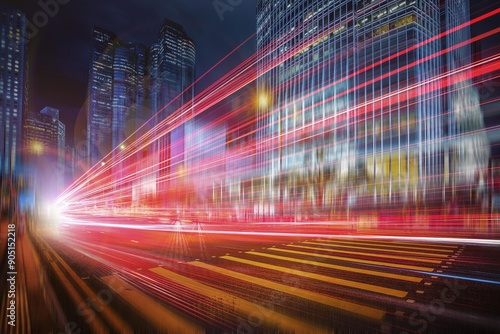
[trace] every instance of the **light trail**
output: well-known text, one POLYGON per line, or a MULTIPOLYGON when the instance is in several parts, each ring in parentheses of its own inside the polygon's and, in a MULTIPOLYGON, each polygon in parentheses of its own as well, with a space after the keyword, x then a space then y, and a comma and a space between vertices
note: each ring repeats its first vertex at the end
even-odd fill
MULTIPOLYGON (((314 84, 302 95, 293 96, 283 105, 273 105, 272 97, 294 88, 297 83, 285 82, 267 91, 269 112, 258 114, 256 95, 247 98, 245 90, 259 78, 336 33, 338 26, 320 34, 314 34, 268 62, 262 73, 257 73, 256 64, 304 32, 299 29, 281 37, 244 61, 206 88, 192 100, 159 122, 154 121, 167 105, 124 141, 125 149, 116 148, 63 192, 56 201, 63 216, 57 238, 73 250, 111 269, 102 271, 101 280, 106 284, 112 276, 121 277, 130 290, 142 291, 177 308, 186 315, 222 328, 238 328, 237 319, 253 308, 253 303, 266 302, 265 295, 255 296, 255 285, 314 301, 320 282, 336 285, 331 297, 322 294, 323 304, 335 307, 336 297, 343 301, 346 311, 353 308, 348 300, 371 300, 373 294, 390 295, 397 299, 405 297, 410 290, 400 286, 379 286, 354 275, 371 275, 378 279, 419 283, 430 275, 496 285, 499 281, 451 271, 447 275, 434 270, 460 245, 500 247, 499 215, 464 212, 445 214, 443 210, 417 207, 407 209, 404 198, 396 198, 390 207, 371 217, 369 210, 351 212, 344 194, 361 189, 353 178, 341 183, 339 168, 325 173, 325 166, 337 168, 345 160, 362 158, 366 153, 355 151, 344 155, 342 147, 361 142, 366 134, 358 131, 359 127, 385 117, 392 122, 392 114, 400 109, 415 110, 451 93, 457 94, 487 80, 500 78, 500 53, 448 72, 431 75, 417 82, 391 87, 377 95, 363 95, 366 89, 392 76, 398 76, 449 53, 500 33, 497 28, 367 80, 349 86, 349 81, 410 52, 500 13, 499 9, 383 58, 366 67, 356 68, 324 85, 314 84), (225 246, 223 239, 253 241, 271 238, 301 240, 297 245, 289 243, 228 255, 234 246, 225 246), (303 147, 302 154, 311 156, 311 166, 298 165, 284 168, 282 164, 295 156, 291 146, 303 147), (179 142, 169 136, 176 129, 196 121, 207 125, 191 128, 179 142), (285 275, 301 277, 303 285, 292 294, 290 285, 278 283, 285 275), (275 261, 320 267, 318 273, 275 265, 275 261), (335 162, 325 162, 317 153, 333 147, 340 155, 335 162), (214 260, 210 263, 190 260, 194 238, 202 256, 214 260), (233 270, 227 262, 251 267, 252 276, 233 270), (224 303, 217 304, 211 293, 224 297, 224 303), (186 145, 186 149, 176 155, 173 148, 186 145), (274 180, 260 170, 269 167, 274 180), (265 217, 266 205, 276 211, 265 217), (168 137, 168 145, 160 146, 158 141, 168 137), (344 132, 353 131, 343 139, 335 136, 344 132), (341 263, 322 263, 323 258, 341 263), (337 91, 337 85, 346 85, 346 89, 337 91), (340 279, 327 270, 339 272, 340 279), (215 243, 219 253, 211 253, 215 243), (343 98, 349 101, 338 107, 343 98), (315 119, 318 109, 323 114, 315 119)), ((382 162, 373 161, 374 169, 385 169, 384 157, 389 156, 389 170, 367 178, 363 186, 396 196, 414 192, 392 187, 395 177, 401 183, 423 183, 428 195, 443 194, 443 186, 432 184, 432 178, 460 176, 456 171, 430 175, 412 174, 412 156, 408 153, 394 177, 392 155, 418 150, 421 144, 406 140, 404 145, 384 147, 383 140, 394 132, 420 135, 433 125, 452 117, 454 110, 443 110, 441 114, 417 119, 422 124, 412 124, 411 118, 391 123, 363 144, 377 149, 382 162)), ((485 134, 480 128, 424 141, 424 146, 441 145, 485 134)), ((349 50, 297 77, 299 81, 320 75, 339 59, 349 57, 355 50, 349 50)), ((274 303, 287 312, 302 312, 300 302, 274 303)), ((373 194, 368 191, 356 195, 359 202, 373 200, 373 194)), ((235 52, 236 48, 197 80, 201 79, 235 52)), ((371 316, 379 321, 386 312, 377 310, 371 316)), ((348 173, 363 172, 363 167, 354 166, 348 173)), ((480 102, 475 100, 471 107, 480 108, 480 102)), ((486 130, 491 132, 500 130, 498 126, 486 130)))
POLYGON ((489 280, 485 279, 471 277, 469 276, 455 275, 439 273, 433 273, 434 276, 436 276, 448 278, 458 279, 471 282, 485 283, 487 284, 500 285, 500 281, 489 280))
MULTIPOLYGON (((255 236, 295 237, 304 239, 311 238, 315 238, 365 240, 376 240, 406 242, 409 241, 423 243, 465 244, 491 246, 500 246, 500 240, 475 237, 436 237, 431 235, 427 236, 383 235, 378 235, 358 233, 356 235, 346 234, 329 233, 324 231, 317 233, 289 232, 278 232, 253 230, 247 231, 241 231, 241 229, 252 229, 252 225, 258 226, 262 224, 249 223, 242 226, 236 224, 232 225, 224 224, 202 224, 196 223, 183 225, 183 228, 179 229, 174 224, 164 224, 158 223, 154 224, 140 223, 105 223, 93 220, 88 217, 82 220, 67 217, 66 224, 70 226, 103 227, 138 230, 161 231, 169 232, 174 231, 179 233, 216 235, 255 236)), ((342 227, 353 224, 352 220, 344 222, 333 222, 326 224, 332 227, 338 226, 342 227)), ((267 226, 261 227, 267 230, 274 226, 274 222, 268 222, 267 226)), ((310 223, 311 228, 316 226, 314 225, 324 226, 325 222, 320 224, 310 223)), ((277 222, 278 227, 284 225, 277 222)), ((293 223, 286 226, 293 226, 293 223)))
MULTIPOLYGON (((400 107, 408 108, 416 104, 416 96, 427 96, 419 102, 424 103, 444 94, 473 86, 472 80, 482 81, 486 73, 492 73, 496 77, 500 76, 500 56, 496 55, 450 72, 429 77, 417 83, 358 101, 353 105, 349 105, 335 113, 288 130, 281 128, 285 122, 294 122, 294 117, 301 117, 351 94, 359 94, 364 88, 458 49, 499 33, 497 28, 380 75, 301 109, 298 113, 286 114, 285 110, 303 102, 307 99, 324 94, 330 89, 394 59, 485 19, 498 15, 500 8, 485 15, 390 55, 368 66, 354 70, 341 78, 321 87, 314 87, 307 93, 290 100, 286 105, 275 107, 270 114, 241 115, 254 107, 254 102, 246 101, 206 126, 187 133, 182 142, 173 141, 161 151, 154 152, 158 140, 198 116, 206 112, 225 108, 229 97, 240 92, 257 78, 255 64, 299 34, 299 30, 276 41, 240 64, 204 90, 191 101, 161 121, 134 141, 128 142, 133 136, 127 137, 125 149, 117 152, 118 147, 99 164, 94 166, 63 193, 57 201, 63 212, 88 214, 94 206, 96 211, 115 206, 119 207, 114 214, 137 218, 146 217, 153 212, 171 217, 176 215, 189 216, 197 211, 219 211, 222 216, 242 209, 253 211, 258 203, 276 203, 277 198, 266 176, 255 172, 271 164, 279 165, 293 157, 293 152, 283 149, 291 145, 306 145, 320 136, 334 136, 348 127, 363 125, 366 120, 389 115, 400 107), (168 155, 173 146, 183 145, 184 141, 194 143, 179 155, 160 160, 159 156, 168 155), (147 202, 141 197, 133 198, 135 191, 152 192, 153 198, 147 202), (122 208, 142 205, 161 208, 133 212, 122 208), (267 129, 280 126, 278 134, 271 134, 267 129), (275 155, 267 160, 258 160, 265 155, 275 155), (231 128, 230 123, 238 118, 238 124, 231 128), (252 187, 242 191, 244 182, 252 187), (257 126, 264 120, 268 120, 263 127, 257 126), (231 187, 236 189, 236 196, 230 192, 231 187), (236 134, 228 139, 231 130, 236 134), (147 186, 154 190, 140 190, 147 186), (241 129, 249 131, 240 134, 241 129)), ((349 191, 354 186, 338 184, 332 199, 322 174, 317 179, 302 181, 294 175, 290 182, 290 173, 302 173, 299 166, 288 170, 280 170, 275 174, 279 182, 275 185, 278 192, 286 192, 285 206, 305 209, 329 205, 347 205, 341 194, 349 191)), ((335 32, 338 26, 324 32, 309 36, 300 44, 270 62, 260 75, 267 73, 335 32)), ((418 177, 418 182, 426 183, 437 177, 454 178, 459 172, 451 171, 446 175, 412 175, 400 166, 398 174, 402 181, 418 177)), ((393 178, 383 176, 366 182, 368 188, 391 189, 393 178)), ((327 150, 330 145, 327 139, 313 147, 304 149, 303 154, 314 154, 318 150, 327 150)), ((464 135, 459 133, 424 145, 439 145, 462 139, 464 135)), ((337 145, 348 145, 350 141, 363 139, 363 133, 335 141, 337 145)), ((380 156, 399 154, 399 148, 380 148, 380 156)), ((449 117, 450 111, 419 120, 428 124, 434 124, 433 117, 449 117)), ((429 183, 425 190, 429 194, 439 194, 444 190, 429 183)), ((396 130, 401 124, 397 123, 381 132, 382 138, 396 130)), ((402 148, 406 151, 418 149, 418 143, 409 143, 402 148)), ((371 193, 359 193, 359 201, 370 200, 371 193)), ((389 196, 404 195, 404 190, 394 188, 389 196)), ((290 83, 284 83, 269 94, 285 90, 290 83)), ((313 70, 319 73, 329 63, 323 63, 313 70)), ((349 159, 362 158, 364 153, 353 153, 349 159)), ((482 135, 479 130, 465 134, 469 136, 482 135)), ((218 66, 233 53, 235 49, 212 68, 218 66)), ((303 76, 315 75, 314 72, 303 72, 303 76)), ((413 157, 408 156, 405 161, 409 165, 413 157)))
MULTIPOLYGON (((498 57, 493 57, 490 59, 473 65, 469 68, 477 68, 491 62, 490 66, 498 70, 498 57)), ((113 183, 109 183, 103 187, 109 187, 113 184, 118 184, 124 181, 134 181, 135 179, 130 177, 135 174, 133 173, 121 179, 114 180, 113 183)), ((101 192, 107 188, 102 189, 97 188, 87 195, 95 194, 101 192)), ((430 80, 419 85, 419 86, 423 86, 428 84, 430 82, 440 78, 435 79, 428 79, 430 80)), ((137 179, 145 175, 143 173, 136 172, 137 179)), ((473 74, 473 77, 481 75, 481 72, 478 71, 477 73, 473 74)), ((106 192, 106 196, 112 195, 114 192, 106 192)), ((459 72, 467 70, 469 69, 460 69, 456 71, 459 72)), ((119 194, 121 190, 123 189, 119 190, 114 191, 119 194)), ((380 99, 381 101, 387 97, 381 97, 380 99)), ((134 167, 134 165, 132 165, 127 168, 134 167)), ((371 103, 373 102, 368 102, 367 105, 371 103)), ((170 181, 174 178, 169 178, 170 181)), ((350 111, 346 111, 347 114, 350 111)), ((446 76, 442 76, 444 77, 440 77, 443 78, 446 76)), ((444 86, 444 82, 442 86, 444 86)), ((359 107, 362 108, 363 106, 359 107)), ((412 88, 407 88, 410 89, 412 88)), ((203 165, 205 164, 200 164, 203 165)))

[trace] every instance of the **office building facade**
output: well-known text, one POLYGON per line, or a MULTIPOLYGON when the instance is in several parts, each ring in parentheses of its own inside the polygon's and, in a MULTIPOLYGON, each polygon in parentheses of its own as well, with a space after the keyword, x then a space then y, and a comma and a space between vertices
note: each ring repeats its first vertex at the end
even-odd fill
POLYGON ((65 184, 66 152, 65 125, 59 120, 59 110, 51 107, 45 107, 38 113, 32 113, 28 114, 23 126, 25 154, 26 162, 36 169, 38 174, 39 184, 41 191, 48 195, 55 196, 58 192, 63 190, 65 184))
POLYGON ((154 154, 158 154, 157 190, 162 193, 167 193, 172 176, 180 167, 182 170, 186 157, 186 138, 189 127, 189 122, 170 129, 161 125, 161 122, 185 112, 192 113, 191 105, 194 95, 195 67, 195 45, 186 33, 182 26, 166 18, 159 32, 158 41, 151 46, 148 66, 150 70, 149 75, 152 112, 155 116, 155 123, 159 131, 165 130, 165 134, 161 136, 155 144, 154 154))
POLYGON ((19 154, 22 149, 22 118, 26 102, 25 97, 27 85, 26 84, 27 77, 25 65, 26 61, 26 41, 28 40, 26 34, 26 19, 25 14, 18 10, 8 7, 4 5, 0 5, 0 120, 0 168, 2 174, 7 174, 14 170, 19 161, 19 154))
POLYGON ((113 71, 114 51, 116 36, 112 33, 103 29, 95 27, 92 32, 90 62, 89 77, 87 97, 87 164, 89 168, 99 161, 112 150, 111 142, 113 114, 113 71))
POLYGON ((472 76, 475 65, 472 51, 473 45, 466 43, 457 48, 463 41, 469 41, 471 37, 470 28, 455 29, 468 22, 469 18, 469 2, 454 0, 441 1, 442 18, 445 22, 444 29, 450 29, 455 28, 451 33, 447 34, 444 40, 444 47, 449 50, 445 56, 446 83, 444 88, 445 96, 444 106, 446 117, 446 130, 448 135, 445 147, 450 172, 445 175, 445 181, 452 187, 454 196, 459 198, 468 197, 471 192, 471 184, 479 189, 477 196, 486 196, 486 185, 487 171, 490 154, 490 144, 485 129, 479 91, 475 85, 476 80, 481 79, 472 76))
MULTIPOLYGON (((259 108, 257 142, 259 174, 262 185, 263 206, 260 210, 262 214, 293 214, 298 212, 323 213, 338 209, 347 210, 355 205, 369 206, 414 204, 444 200, 447 195, 447 184, 443 175, 453 169, 446 149, 449 114, 444 112, 443 85, 444 63, 450 61, 441 55, 445 42, 435 36, 461 22, 468 21, 468 10, 454 11, 450 7, 461 5, 463 1, 417 0, 278 1, 259 0, 257 5, 258 93, 266 98, 259 108), (450 14, 456 15, 452 25, 450 14)), ((466 33, 454 37, 453 43, 466 40, 466 33)))
POLYGON ((115 156, 118 148, 144 121, 144 110, 146 63, 146 46, 139 44, 125 43, 121 41, 111 32, 96 27, 93 31, 92 40, 91 58, 89 76, 87 122, 87 147, 89 168, 113 150, 115 156))
POLYGON ((115 148, 119 146, 145 121, 144 112, 145 77, 146 73, 146 48, 144 45, 126 44, 116 46, 114 51, 113 72, 113 92, 112 141, 112 147, 115 148))

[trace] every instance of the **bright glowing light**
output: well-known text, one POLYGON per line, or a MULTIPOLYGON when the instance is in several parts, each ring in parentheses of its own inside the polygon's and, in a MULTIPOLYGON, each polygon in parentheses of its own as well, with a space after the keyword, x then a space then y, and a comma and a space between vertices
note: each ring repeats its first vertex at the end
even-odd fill
MULTIPOLYGON (((255 64, 261 60, 255 55, 243 62, 157 124, 149 122, 152 127, 115 148, 121 154, 111 154, 90 169, 61 195, 59 201, 68 201, 67 214, 113 215, 147 221, 156 214, 168 217, 172 224, 153 228, 187 231, 191 229, 186 219, 224 223, 258 221, 277 218, 273 226, 308 226, 312 220, 311 231, 319 226, 341 228, 378 228, 378 221, 385 228, 397 230, 399 225, 410 226, 422 224, 418 215, 410 209, 422 193, 434 202, 434 196, 444 200, 460 176, 469 173, 467 195, 471 201, 483 193, 487 179, 480 172, 487 167, 487 156, 472 154, 461 160, 454 152, 471 151, 487 144, 483 138, 478 97, 471 82, 491 74, 496 77, 500 68, 500 55, 495 55, 445 73, 437 72, 413 83, 396 87, 351 104, 350 97, 396 75, 400 75, 469 44, 500 33, 499 28, 432 53, 399 67, 390 66, 377 76, 370 77, 372 70, 455 32, 456 28, 389 55, 366 67, 362 66, 302 92, 292 93, 295 83, 284 81, 279 87, 242 90, 259 75, 265 74, 288 60, 307 52, 308 48, 323 42, 335 31, 325 31, 284 52, 262 70, 256 71, 255 64), (455 92, 458 111, 457 124, 469 132, 433 138, 437 152, 460 138, 460 145, 441 154, 446 166, 445 184, 436 185, 431 182, 443 175, 423 176, 419 182, 421 159, 413 153, 402 154, 382 148, 379 154, 360 154, 355 143, 379 143, 405 132, 401 147, 413 150, 412 137, 419 133, 418 122, 434 123, 434 115, 419 118, 413 112, 413 103, 422 96, 437 100, 444 90, 455 92), (186 122, 206 111, 223 105, 231 110, 216 120, 207 120, 198 127, 186 122), (365 203, 367 212, 370 205, 392 203, 398 208, 378 217, 376 213, 362 212, 366 221, 356 216, 365 203), (187 128, 181 140, 172 131, 182 125, 187 128), (169 134, 169 146, 158 145, 158 140, 169 134), (291 92, 283 104, 277 96, 280 92, 291 92), (354 80, 369 73, 370 80, 354 80), (458 123, 466 114, 471 120, 458 123), (420 184, 424 185, 425 192, 420 193, 420 184), (226 103, 230 96, 238 97, 226 103), (358 85, 346 84, 352 80, 358 85), (256 113, 256 108, 266 112, 256 113), (346 124, 354 131, 347 131, 346 124)), ((438 214, 428 218, 430 223, 463 231, 471 226, 460 223, 463 219, 457 209, 444 207, 438 214), (455 212, 449 217, 446 210, 455 212)), ((323 67, 300 74, 297 80, 308 80, 309 76, 318 77, 323 67)), ((282 44, 271 44, 258 54, 268 55, 282 44)), ((478 228, 485 226, 478 219, 487 220, 488 216, 477 216, 478 228)), ((330 231, 317 231, 316 235, 327 235, 330 231)), ((301 32, 293 32, 288 38, 295 38, 301 32)))
POLYGON ((30 150, 33 154, 38 155, 39 155, 43 154, 44 150, 44 146, 43 143, 37 141, 33 141, 30 146, 30 150))
POLYGON ((180 231, 182 228, 181 222, 180 221, 176 221, 174 224, 174 228, 176 231, 180 231))
POLYGON ((269 105, 269 96, 265 93, 261 92, 258 96, 258 106, 263 109, 268 107, 269 105))
POLYGON ((63 206, 58 205, 55 203, 49 203, 51 204, 46 204, 45 209, 45 213, 48 220, 52 223, 59 223, 62 219, 62 214, 63 206))

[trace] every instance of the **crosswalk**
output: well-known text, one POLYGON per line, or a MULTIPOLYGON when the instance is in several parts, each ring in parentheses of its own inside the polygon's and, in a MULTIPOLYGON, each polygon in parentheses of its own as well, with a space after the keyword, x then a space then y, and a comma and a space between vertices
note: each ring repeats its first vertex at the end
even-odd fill
MULTIPOLYGON (((253 249, 235 254, 226 254, 207 261, 194 261, 188 262, 183 272, 174 272, 162 267, 151 268, 150 272, 176 282, 186 288, 195 290, 208 298, 217 295, 219 299, 230 301, 232 308, 244 313, 250 312, 255 308, 249 296, 238 290, 238 283, 248 289, 277 291, 289 297, 301 301, 321 305, 334 311, 352 315, 373 321, 382 321, 388 312, 396 312, 379 301, 386 297, 404 302, 416 293, 423 293, 428 286, 427 280, 448 261, 452 261, 460 251, 459 246, 436 243, 429 244, 361 239, 352 239, 316 238, 296 243, 287 243, 257 250, 253 249), (291 284, 290 279, 284 280, 285 276, 300 281, 300 284, 291 284), (198 272, 194 277, 189 276, 192 271, 198 272)), ((280 323, 289 327, 292 321, 287 315, 276 311, 279 307, 274 312, 273 319, 281 318, 280 323)), ((296 326, 307 326, 305 324, 292 323, 296 326)))

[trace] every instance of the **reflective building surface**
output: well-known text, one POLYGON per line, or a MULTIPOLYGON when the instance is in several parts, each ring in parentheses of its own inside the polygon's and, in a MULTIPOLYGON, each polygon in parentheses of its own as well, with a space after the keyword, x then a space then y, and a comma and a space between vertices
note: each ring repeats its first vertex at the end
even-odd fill
POLYGON ((0 170, 2 174, 7 174, 15 168, 22 146, 22 118, 24 110, 25 97, 26 65, 26 47, 28 39, 26 28, 26 19, 25 14, 18 10, 10 8, 0 4, 0 79, 0 122, 0 147, 2 154, 0 157, 0 170))
POLYGON ((478 103, 470 102, 475 93, 467 66, 471 62, 470 45, 459 46, 470 38, 468 4, 463 1, 414 0, 392 1, 259 1, 257 18, 258 64, 258 91, 268 99, 260 108, 259 156, 262 162, 263 198, 271 199, 263 213, 307 211, 313 213, 324 213, 332 207, 345 210, 355 207, 399 206, 443 203, 455 197, 458 185, 464 174, 476 175, 476 181, 485 176, 481 172, 487 165, 489 152, 476 153, 470 152, 488 145, 484 136, 476 134, 473 139, 461 139, 464 134, 482 130, 481 113, 478 103), (459 117, 462 112, 469 121, 459 117), (293 204, 285 208, 281 203, 293 204), (464 164, 470 160, 476 164, 464 164))
POLYGON ((88 86, 87 117, 87 149, 88 167, 96 163, 111 151, 111 128, 113 112, 113 75, 114 41, 117 37, 112 33, 100 28, 94 28, 92 35, 91 54, 88 86))

